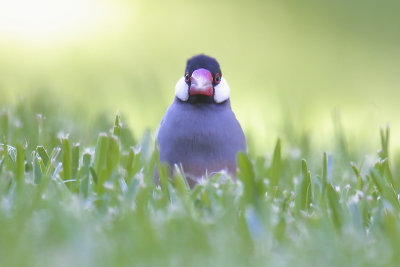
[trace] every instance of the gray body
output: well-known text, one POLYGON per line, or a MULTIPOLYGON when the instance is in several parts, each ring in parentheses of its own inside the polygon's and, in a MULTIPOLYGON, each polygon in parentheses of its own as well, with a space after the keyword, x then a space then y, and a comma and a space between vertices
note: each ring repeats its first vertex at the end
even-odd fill
POLYGON ((190 180, 195 180, 206 174, 210 174, 217 171, 226 170, 231 174, 235 174, 236 168, 236 155, 238 151, 246 151, 246 144, 245 137, 240 125, 231 109, 230 103, 229 99, 221 104, 211 103, 187 103, 176 98, 168 109, 160 125, 158 135, 158 142, 161 162, 167 162, 173 168, 175 164, 182 164, 185 175, 190 180))

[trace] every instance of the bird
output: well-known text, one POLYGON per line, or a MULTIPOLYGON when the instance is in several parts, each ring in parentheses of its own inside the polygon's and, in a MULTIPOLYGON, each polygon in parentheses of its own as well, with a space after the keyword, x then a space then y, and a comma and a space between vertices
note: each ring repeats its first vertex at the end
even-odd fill
POLYGON ((158 128, 157 139, 160 162, 168 164, 171 170, 175 170, 175 165, 182 167, 184 175, 190 187, 194 186, 202 179, 217 172, 225 171, 234 177, 236 172, 236 156, 239 151, 247 152, 245 136, 241 126, 231 108, 230 97, 230 87, 222 73, 218 62, 215 58, 202 54, 189 58, 186 63, 185 74, 176 82, 174 100, 167 110, 158 128))

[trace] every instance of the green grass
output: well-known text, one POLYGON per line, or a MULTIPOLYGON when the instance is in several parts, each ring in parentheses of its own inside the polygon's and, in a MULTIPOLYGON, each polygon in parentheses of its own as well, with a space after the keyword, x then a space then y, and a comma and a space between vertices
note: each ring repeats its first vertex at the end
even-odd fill
MULTIPOLYGON (((260 266, 397 266, 400 261, 400 201, 400 158, 389 156, 389 127, 380 131, 381 145, 377 154, 362 155, 359 150, 344 142, 343 132, 338 131, 333 152, 325 153, 312 146, 307 138, 300 138, 299 149, 288 145, 285 139, 278 139, 274 150, 261 157, 249 150, 249 155, 238 154, 238 180, 232 179, 223 173, 217 174, 190 190, 180 173, 172 179, 163 173, 160 186, 153 182, 154 166, 161 168, 151 135, 148 131, 138 142, 131 131, 124 126, 119 116, 113 122, 105 120, 85 128, 82 121, 73 120, 66 115, 51 113, 52 109, 44 110, 44 116, 37 116, 28 105, 18 105, 0 113, 0 264, 4 266, 260 266)), ((250 135, 249 143, 256 144, 250 135)))

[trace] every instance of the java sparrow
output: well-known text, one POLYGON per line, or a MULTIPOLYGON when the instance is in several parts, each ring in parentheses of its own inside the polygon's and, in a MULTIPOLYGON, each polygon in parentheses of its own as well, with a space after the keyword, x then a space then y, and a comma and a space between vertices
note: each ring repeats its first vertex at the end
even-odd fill
POLYGON ((216 59, 205 55, 197 55, 187 60, 184 76, 179 79, 175 87, 175 98, 167 110, 159 126, 157 137, 160 160, 169 164, 171 170, 175 170, 174 165, 182 166, 187 181, 192 187, 201 178, 219 171, 224 170, 234 176, 236 172, 236 154, 240 151, 246 152, 246 142, 244 133, 239 123, 231 109, 230 100, 230 88, 221 71, 219 64, 216 59))

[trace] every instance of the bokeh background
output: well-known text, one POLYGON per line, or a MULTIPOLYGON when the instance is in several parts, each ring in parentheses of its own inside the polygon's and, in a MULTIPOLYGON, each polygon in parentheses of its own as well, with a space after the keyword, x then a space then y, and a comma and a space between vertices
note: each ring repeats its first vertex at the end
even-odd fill
POLYGON ((165 1, 83 0, 24 0, 6 1, 0 0, 0 106, 4 108, 20 103, 25 104, 35 101, 49 106, 46 112, 54 112, 84 127, 90 127, 92 121, 103 117, 111 120, 118 111, 139 139, 146 128, 155 131, 166 109, 173 99, 175 83, 183 73, 187 58, 199 53, 205 53, 219 59, 223 74, 231 86, 231 99, 234 111, 251 141, 251 146, 260 153, 271 148, 278 136, 294 145, 304 136, 323 149, 329 150, 338 126, 346 132, 346 142, 368 149, 377 147, 379 127, 390 123, 392 131, 392 146, 400 146, 400 110, 399 106, 400 84, 400 2, 395 0, 259 1, 165 1))

